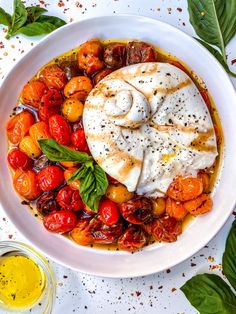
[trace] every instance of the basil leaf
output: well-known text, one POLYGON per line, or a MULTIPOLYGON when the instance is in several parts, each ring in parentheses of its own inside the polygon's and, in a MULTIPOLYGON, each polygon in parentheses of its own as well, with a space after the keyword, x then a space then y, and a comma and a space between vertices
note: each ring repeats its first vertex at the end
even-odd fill
POLYGON ((32 22, 34 23, 27 24, 27 25, 22 27, 15 32, 14 34, 20 33, 25 35, 28 36, 37 36, 47 34, 55 30, 56 28, 55 26, 50 23, 45 23, 47 22, 42 23, 38 22, 32 22))
POLYGON ((34 6, 30 7, 27 7, 26 9, 28 14, 27 21, 29 23, 35 22, 39 17, 42 13, 46 12, 48 11, 44 8, 39 7, 41 6, 34 6))
POLYGON ((24 25, 27 19, 27 15, 28 15, 27 11, 24 5, 21 1, 22 0, 14 0, 13 10, 12 25, 12 26, 9 33, 12 34, 13 34, 20 28, 24 25))
POLYGON ((42 150, 49 160, 54 161, 69 161, 81 163, 82 163, 93 160, 91 159, 93 158, 86 153, 75 151, 63 145, 58 144, 55 140, 49 139, 43 139, 38 141, 40 146, 42 150))
POLYGON ((190 22, 200 38, 210 44, 217 46, 221 51, 224 59, 226 62, 225 47, 230 40, 236 32, 236 0, 188 0, 188 9, 190 17, 190 22))
POLYGON ((2 24, 9 27, 11 26, 11 15, 7 13, 4 9, 0 7, 0 24, 2 24))
POLYGON ((226 284, 222 278, 214 274, 201 274, 193 277, 189 280, 180 288, 185 295, 188 299, 191 304, 202 314, 229 314, 236 313, 236 297, 233 293, 229 286, 226 284))
POLYGON ((227 73, 234 77, 236 77, 236 74, 231 71, 228 66, 224 59, 218 50, 217 50, 211 46, 209 45, 205 42, 197 38, 194 38, 197 40, 207 49, 212 53, 214 57, 218 60, 223 67, 227 73))
POLYGON ((53 24, 55 27, 55 29, 60 27, 66 24, 67 23, 63 20, 59 18, 54 16, 42 15, 37 19, 37 22, 45 23, 45 22, 53 24))
POLYGON ((227 238, 226 244, 225 251, 223 255, 223 261, 222 263, 224 275, 226 276, 232 286, 235 290, 236 292, 236 220, 233 221, 232 227, 227 238))

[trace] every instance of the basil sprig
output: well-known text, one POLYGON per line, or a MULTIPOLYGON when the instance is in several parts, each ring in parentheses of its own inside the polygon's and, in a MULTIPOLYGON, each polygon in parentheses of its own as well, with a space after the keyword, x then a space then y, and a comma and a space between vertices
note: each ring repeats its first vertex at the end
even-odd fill
MULTIPOLYGON (((184 284, 181 289, 191 304, 202 314, 231 314, 236 313, 236 296, 233 292, 229 285, 219 276, 214 274, 201 274, 193 277, 184 284)), ((236 288, 236 220, 232 223, 232 227, 228 236, 226 243, 225 251, 223 257, 223 272, 226 277, 229 281, 234 289, 236 288)))
POLYGON ((21 0, 14 0, 13 7, 13 15, 8 14, 4 9, 0 8, 0 23, 8 27, 8 31, 6 37, 8 39, 13 36, 17 34, 23 34, 27 36, 35 36, 47 34, 62 26, 66 24, 65 21, 57 17, 45 15, 41 15, 47 11, 47 10, 38 6, 25 7, 21 0))
POLYGON ((73 150, 63 145, 58 144, 55 140, 50 139, 38 140, 40 146, 42 150, 49 160, 59 162, 63 162, 68 161, 73 162, 77 162, 82 164, 80 168, 73 174, 69 180, 69 183, 75 180, 80 180, 79 187, 81 197, 83 201, 89 208, 95 212, 97 212, 100 199, 105 193, 108 186, 108 181, 105 173, 99 165, 95 164, 92 157, 85 153, 73 150))
POLYGON ((228 73, 236 78, 236 74, 232 73, 229 69, 227 64, 225 48, 236 32, 236 0, 188 0, 188 9, 190 18, 190 22, 197 34, 201 39, 201 43, 214 55, 228 73), (212 45, 219 49, 220 50, 215 49, 212 45))

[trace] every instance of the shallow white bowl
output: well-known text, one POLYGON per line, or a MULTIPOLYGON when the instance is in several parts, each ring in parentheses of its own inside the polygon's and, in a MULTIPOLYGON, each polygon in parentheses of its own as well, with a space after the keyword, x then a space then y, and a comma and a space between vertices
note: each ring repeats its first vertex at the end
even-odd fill
POLYGON ((236 198, 235 189, 236 167, 235 161, 236 151, 236 125, 235 121, 236 113, 236 94, 227 74, 213 56, 196 41, 174 27, 158 21, 144 17, 136 16, 123 15, 98 17, 67 25, 48 36, 19 61, 4 81, 1 89, 0 100, 1 104, 0 109, 1 124, 0 169, 1 176, 0 185, 0 195, 1 205, 18 230, 35 246, 41 251, 56 261, 79 271, 91 274, 110 277, 126 277, 146 275, 166 269, 181 262, 195 253, 210 241, 223 225, 231 213, 236 198), (39 221, 35 218, 27 207, 20 204, 21 201, 13 189, 11 176, 8 168, 6 159, 7 145, 5 129, 5 124, 17 100, 19 94, 23 86, 38 70, 42 66, 53 58, 69 50, 94 37, 103 39, 112 38, 122 39, 123 38, 144 40, 158 46, 180 58, 202 77, 215 101, 222 122, 225 139, 224 161, 219 181, 214 192, 214 208, 212 212, 202 217, 198 217, 184 232, 175 243, 170 244, 152 245, 135 254, 124 252, 98 250, 77 245, 65 237, 47 232, 39 221))

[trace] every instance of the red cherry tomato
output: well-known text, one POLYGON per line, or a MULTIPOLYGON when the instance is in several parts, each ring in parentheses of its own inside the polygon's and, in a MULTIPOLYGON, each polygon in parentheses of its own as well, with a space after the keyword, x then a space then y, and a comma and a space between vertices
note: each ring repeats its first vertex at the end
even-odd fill
POLYGON ((80 197, 80 194, 78 190, 75 190, 73 189, 69 186, 64 186, 58 193, 56 199, 59 205, 64 209, 75 211, 78 211, 83 209, 84 207, 84 205, 80 197))
POLYGON ((84 129, 79 129, 72 133, 71 139, 73 144, 76 148, 78 150, 82 152, 84 152, 89 153, 90 151, 86 141, 84 129))
POLYGON ((23 170, 28 170, 33 168, 33 160, 28 157, 25 153, 21 151, 17 148, 13 148, 15 149, 10 150, 8 154, 8 161, 10 165, 13 169, 17 169, 20 168, 23 170))
POLYGON ((23 171, 22 169, 17 169, 14 176, 13 180, 13 184, 16 191, 23 197, 28 200, 33 200, 37 198, 42 192, 39 186, 37 178, 37 174, 32 170, 23 171))
POLYGON ((100 217, 103 223, 109 226, 117 223, 119 219, 119 214, 117 204, 112 201, 108 199, 105 199, 101 201, 99 205, 99 211, 100 217))
POLYGON ((72 230, 76 225, 77 221, 77 217, 75 213, 71 211, 64 210, 60 210, 47 215, 44 219, 44 225, 46 229, 52 232, 64 233, 72 230))
POLYGON ((39 105, 39 119, 45 122, 48 122, 48 119, 53 115, 59 113, 60 109, 60 106, 63 102, 63 98, 60 92, 57 90, 53 88, 50 88, 43 96, 39 105))
POLYGON ((50 132, 52 136, 59 144, 66 145, 70 144, 71 140, 71 128, 69 124, 61 115, 57 114, 52 116, 49 118, 49 124, 50 132))
POLYGON ((58 65, 54 64, 47 66, 40 72, 40 78, 49 88, 51 87, 61 90, 63 89, 67 82, 66 74, 65 73, 58 65))
POLYGON ((56 166, 48 166, 43 169, 37 174, 40 188, 44 191, 48 191, 52 190, 56 188, 62 184, 64 180, 64 176, 63 171, 60 167, 56 166))

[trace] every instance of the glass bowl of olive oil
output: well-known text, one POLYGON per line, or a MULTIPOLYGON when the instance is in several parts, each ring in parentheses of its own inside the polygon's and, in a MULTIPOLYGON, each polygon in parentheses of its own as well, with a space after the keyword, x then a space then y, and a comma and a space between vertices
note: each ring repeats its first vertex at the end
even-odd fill
POLYGON ((25 244, 12 241, 0 241, 0 310, 7 311, 14 313, 48 314, 52 313, 52 309, 54 304, 56 293, 56 283, 53 271, 47 260, 32 248, 25 244))

